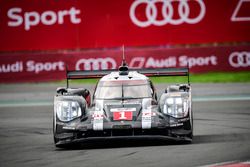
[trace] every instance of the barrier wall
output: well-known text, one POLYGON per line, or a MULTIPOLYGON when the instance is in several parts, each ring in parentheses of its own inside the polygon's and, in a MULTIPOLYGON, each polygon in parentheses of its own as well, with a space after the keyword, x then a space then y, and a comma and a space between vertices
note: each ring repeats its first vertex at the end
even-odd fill
POLYGON ((121 61, 121 50, 116 48, 126 45, 126 58, 130 66, 134 68, 149 68, 186 66, 188 61, 192 72, 229 71, 245 71, 250 69, 250 1, 246 0, 173 0, 104 0, 48 0, 44 1, 36 0, 0 0, 0 82, 29 82, 56 80, 65 78, 65 66, 68 65, 71 70, 86 69, 86 70, 97 69, 117 68, 121 61), (217 43, 218 45, 227 44, 227 47, 212 47, 213 43, 217 43), (180 48, 172 49, 178 46, 189 46, 190 48, 180 48), (203 44, 210 46, 201 48, 203 44), (244 43, 248 45, 239 46, 244 43))
POLYGON ((223 42, 250 42, 250 0, 187 0, 178 0, 174 1, 166 0, 159 1, 153 0, 59 0, 61 1, 51 0, 42 1, 36 0, 0 0, 0 51, 47 50, 97 48, 125 46, 148 46, 173 44, 189 44, 223 42))
MULTIPOLYGON (((121 63, 122 57, 122 52, 120 49, 110 50, 95 50, 72 52, 50 53, 32 53, 28 54, 24 53, 12 54, 1 54, 0 73, 0 82, 21 82, 28 81, 32 82, 41 81, 47 81, 65 79, 65 69, 67 64, 69 70, 96 70, 118 68, 121 63)), ((194 73, 217 71, 246 71, 250 70, 250 46, 232 46, 228 47, 224 47, 209 47, 187 48, 155 48, 129 49, 125 52, 127 64, 132 68, 157 68, 180 67, 186 67, 189 62, 190 71, 194 73)))

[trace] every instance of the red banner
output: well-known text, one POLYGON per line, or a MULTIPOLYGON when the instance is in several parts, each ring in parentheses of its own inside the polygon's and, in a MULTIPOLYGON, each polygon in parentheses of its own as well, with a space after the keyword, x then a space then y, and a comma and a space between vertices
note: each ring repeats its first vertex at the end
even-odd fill
POLYGON ((103 1, 97 0, 62 0, 58 1, 50 0, 45 1, 33 0, 0 0, 0 51, 42 50, 51 50, 89 48, 115 47, 123 45, 128 46, 145 46, 173 44, 188 44, 199 43, 222 42, 240 42, 245 41, 250 42, 250 0, 221 0, 217 1, 213 0, 178 0, 174 1, 166 0, 159 1, 155 0, 107 0, 103 1))
MULTIPOLYGON (((31 54, 19 53, 18 54, 4 53, 0 54, 1 59, 0 66, 0 82, 26 82, 49 81, 63 79, 65 79, 65 67, 68 66, 69 70, 94 70, 109 69, 113 68, 116 69, 120 66, 122 57, 122 51, 118 49, 116 50, 102 50, 73 52, 51 53, 35 53, 31 54)), ((231 46, 229 47, 212 47, 186 48, 146 48, 136 49, 128 48, 125 53, 127 62, 130 68, 160 68, 181 67, 185 67, 189 64, 191 72, 196 73, 218 71, 250 71, 250 46, 231 46)))

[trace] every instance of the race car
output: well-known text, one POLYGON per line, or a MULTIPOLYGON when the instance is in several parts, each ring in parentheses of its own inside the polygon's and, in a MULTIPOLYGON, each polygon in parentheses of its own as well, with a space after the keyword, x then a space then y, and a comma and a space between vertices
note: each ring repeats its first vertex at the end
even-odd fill
POLYGON ((55 147, 65 147, 71 144, 94 139, 111 139, 132 138, 146 138, 173 139, 179 141, 184 141, 191 142, 193 137, 193 125, 191 91, 191 87, 189 83, 189 72, 188 68, 171 68, 149 69, 129 69, 125 61, 124 61, 118 70, 68 71, 67 72, 67 87, 61 87, 57 89, 54 99, 53 130, 55 147), (168 85, 163 93, 158 97, 154 86, 148 76, 188 76, 188 83, 184 84, 180 84, 168 85), (82 88, 70 88, 68 80, 75 79, 83 79, 85 78, 101 78, 97 84, 92 97, 89 90, 82 88))

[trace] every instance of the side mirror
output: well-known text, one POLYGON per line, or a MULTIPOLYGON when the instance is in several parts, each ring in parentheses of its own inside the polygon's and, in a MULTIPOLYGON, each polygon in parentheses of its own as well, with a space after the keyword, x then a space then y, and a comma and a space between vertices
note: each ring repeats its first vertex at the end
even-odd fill
POLYGON ((166 87, 165 92, 166 93, 168 93, 168 89, 166 87))
POLYGON ((58 87, 56 91, 56 93, 63 95, 65 93, 67 93, 67 89, 64 87, 58 87))
POLYGON ((91 105, 91 95, 89 90, 85 89, 83 93, 83 97, 84 97, 87 103, 88 107, 91 105))

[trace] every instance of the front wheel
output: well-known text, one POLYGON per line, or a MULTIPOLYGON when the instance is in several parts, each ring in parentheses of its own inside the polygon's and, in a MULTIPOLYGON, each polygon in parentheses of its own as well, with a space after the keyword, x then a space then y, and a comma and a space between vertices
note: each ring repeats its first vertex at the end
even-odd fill
POLYGON ((60 142, 58 141, 60 140, 56 138, 56 119, 55 121, 56 117, 55 119, 55 114, 53 114, 53 137, 55 146, 57 147, 56 143, 60 142))

